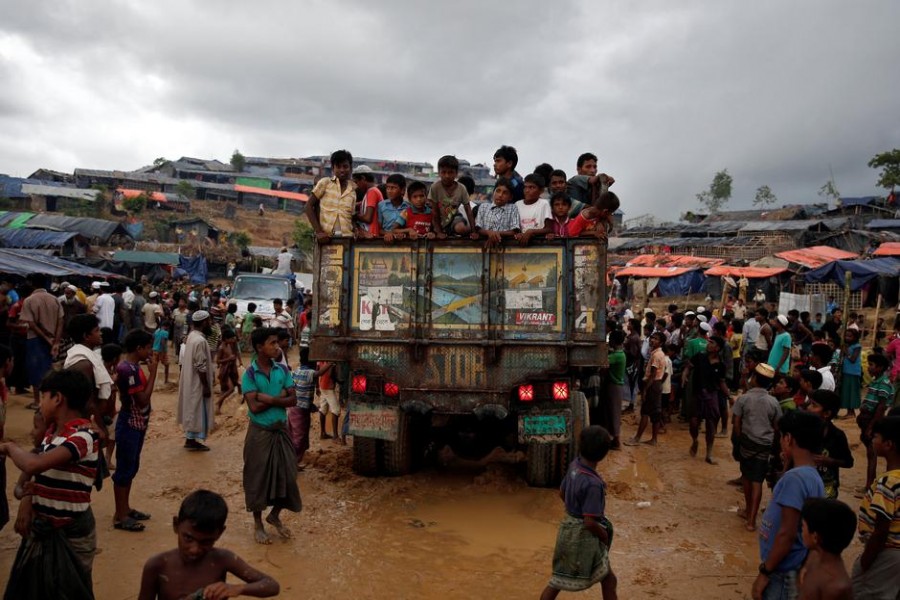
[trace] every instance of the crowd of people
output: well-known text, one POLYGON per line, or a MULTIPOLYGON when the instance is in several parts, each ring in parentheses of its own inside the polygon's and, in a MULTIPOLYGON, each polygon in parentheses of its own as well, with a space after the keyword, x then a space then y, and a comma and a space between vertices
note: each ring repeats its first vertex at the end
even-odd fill
MULTIPOLYGON (((745 502, 739 513, 747 530, 758 534, 761 564, 752 591, 753 598, 896 598, 900 585, 900 393, 900 322, 891 340, 873 330, 874 348, 865 353, 860 346, 862 315, 851 314, 849 323, 843 323, 843 312, 832 299, 824 316, 791 310, 782 315, 761 299, 750 307, 743 297, 730 297, 720 311, 702 306, 686 311, 673 304, 659 317, 646 307, 641 318, 634 315, 628 303, 611 302, 609 313, 609 369, 605 378, 590 378, 585 390, 592 404, 592 421, 609 430, 608 449, 644 444, 655 448, 673 420, 687 422, 692 440, 687 454, 697 457, 703 432, 706 463, 717 464, 716 439, 730 440, 730 457, 738 464, 740 476, 727 483, 742 487, 745 502), (839 498, 841 471, 855 466, 847 436, 834 419, 854 419, 867 456, 865 486, 853 491, 862 501, 857 518, 839 498), (857 532, 865 547, 848 575, 839 556, 857 532), (636 432, 626 438, 621 429, 621 412, 640 411, 636 432), (765 484, 772 490, 767 508, 760 517, 760 504, 765 484), (886 470, 878 469, 879 458, 886 460, 886 470)), ((583 464, 573 464, 570 477, 589 471, 583 464)), ((567 514, 580 514, 566 496, 567 514)))

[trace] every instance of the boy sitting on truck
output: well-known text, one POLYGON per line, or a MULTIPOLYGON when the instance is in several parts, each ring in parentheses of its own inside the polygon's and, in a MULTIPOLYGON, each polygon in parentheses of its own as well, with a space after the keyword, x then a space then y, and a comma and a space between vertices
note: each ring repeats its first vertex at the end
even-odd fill
POLYGON ((423 237, 434 240, 436 233, 441 235, 441 227, 440 220, 426 201, 426 185, 420 182, 414 181, 409 184, 407 191, 410 207, 406 212, 405 221, 405 227, 398 227, 385 234, 385 242, 389 243, 394 239, 401 239, 405 237, 412 239, 423 237))
MULTIPOLYGON (((402 175, 396 173, 389 176, 386 181, 386 194, 387 198, 379 203, 377 211, 380 228, 383 233, 386 242, 391 242, 395 238, 394 229, 403 229, 406 225, 407 216, 410 205, 404 198, 407 185, 406 178, 402 175)), ((402 235, 395 237, 402 240, 402 235)))
POLYGON ((476 220, 475 230, 471 234, 471 239, 487 238, 487 246, 498 245, 503 238, 514 237, 521 229, 518 210, 515 203, 510 202, 513 198, 513 187, 511 181, 505 178, 499 178, 495 185, 492 204, 480 206, 476 220))
MULTIPOLYGON (((459 170, 459 160, 454 156, 448 155, 440 158, 438 162, 438 172, 440 180, 431 185, 428 194, 428 200, 434 208, 436 220, 440 227, 435 227, 438 237, 443 238, 447 234, 456 234, 461 235, 469 232, 469 224, 474 223, 474 217, 470 205, 469 193, 465 186, 456 180, 459 170)), ((412 196, 410 191, 410 201, 412 201, 412 196)))
POLYGON ((600 426, 591 426, 582 430, 579 441, 579 455, 571 464, 560 487, 560 496, 565 505, 566 515, 560 525, 553 557, 553 574, 541 596, 541 600, 554 600, 561 590, 572 591, 582 591, 600 582, 603 600, 615 600, 617 596, 617 580, 609 563, 609 550, 613 533, 611 523, 605 518, 606 484, 596 470, 597 465, 607 454, 610 448, 611 440, 609 433, 600 426))
POLYGON ((551 198, 552 217, 550 223, 550 232, 546 234, 547 239, 575 237, 579 236, 586 232, 591 233, 601 239, 606 237, 605 227, 595 227, 604 215, 600 209, 590 206, 584 209, 574 217, 571 216, 570 207, 573 201, 565 192, 555 192, 551 198))

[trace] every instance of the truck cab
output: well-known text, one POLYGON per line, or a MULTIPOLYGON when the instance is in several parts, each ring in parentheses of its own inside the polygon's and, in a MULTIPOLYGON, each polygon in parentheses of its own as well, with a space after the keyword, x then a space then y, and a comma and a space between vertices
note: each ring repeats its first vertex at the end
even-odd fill
POLYGON ((279 275, 270 275, 251 273, 240 273, 235 279, 228 304, 237 304, 238 308, 237 313, 239 320, 247 313, 247 307, 251 302, 257 305, 255 315, 261 317, 265 326, 270 326, 275 314, 272 300, 278 298, 285 302, 293 296, 292 280, 288 277, 279 275))
POLYGON ((574 455, 577 436, 588 420, 588 406, 578 380, 606 365, 606 242, 588 237, 534 241, 526 248, 514 244, 485 250, 483 242, 466 239, 402 241, 389 246, 380 240, 331 239, 316 250, 311 358, 340 363, 349 407, 349 427, 354 439, 353 470, 366 475, 409 473, 429 450, 449 445, 457 455, 478 459, 498 447, 526 452, 526 479, 534 486, 556 485, 574 455))

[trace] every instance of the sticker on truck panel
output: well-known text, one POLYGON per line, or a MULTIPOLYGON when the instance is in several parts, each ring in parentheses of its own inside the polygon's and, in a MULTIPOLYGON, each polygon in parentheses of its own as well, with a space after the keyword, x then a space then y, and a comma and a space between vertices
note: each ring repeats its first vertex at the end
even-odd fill
POLYGON ((564 414, 536 414, 519 416, 518 429, 519 443, 537 442, 552 443, 563 443, 569 441, 570 436, 568 424, 568 420, 564 414))
POLYGON ((349 431, 351 435, 358 435, 362 437, 380 439, 388 441, 396 441, 399 428, 399 407, 385 406, 361 402, 351 401, 349 409, 349 431))

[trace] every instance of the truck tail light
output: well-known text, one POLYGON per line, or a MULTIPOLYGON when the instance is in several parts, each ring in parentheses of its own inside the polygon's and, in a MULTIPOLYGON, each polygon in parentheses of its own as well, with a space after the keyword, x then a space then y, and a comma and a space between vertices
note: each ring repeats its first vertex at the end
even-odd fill
POLYGON ((554 382, 552 387, 553 399, 556 401, 567 401, 569 398, 569 383, 566 381, 557 381, 559 382, 554 382))
POLYGON ((351 388, 353 393, 361 394, 365 394, 367 389, 367 379, 366 375, 354 375, 352 379, 351 388))
POLYGON ((384 394, 389 397, 395 397, 399 395, 399 388, 398 384, 390 382, 384 383, 384 394))
POLYGON ((533 385, 527 384, 519 386, 518 391, 518 397, 520 401, 525 402, 529 402, 534 400, 534 389, 533 385))

